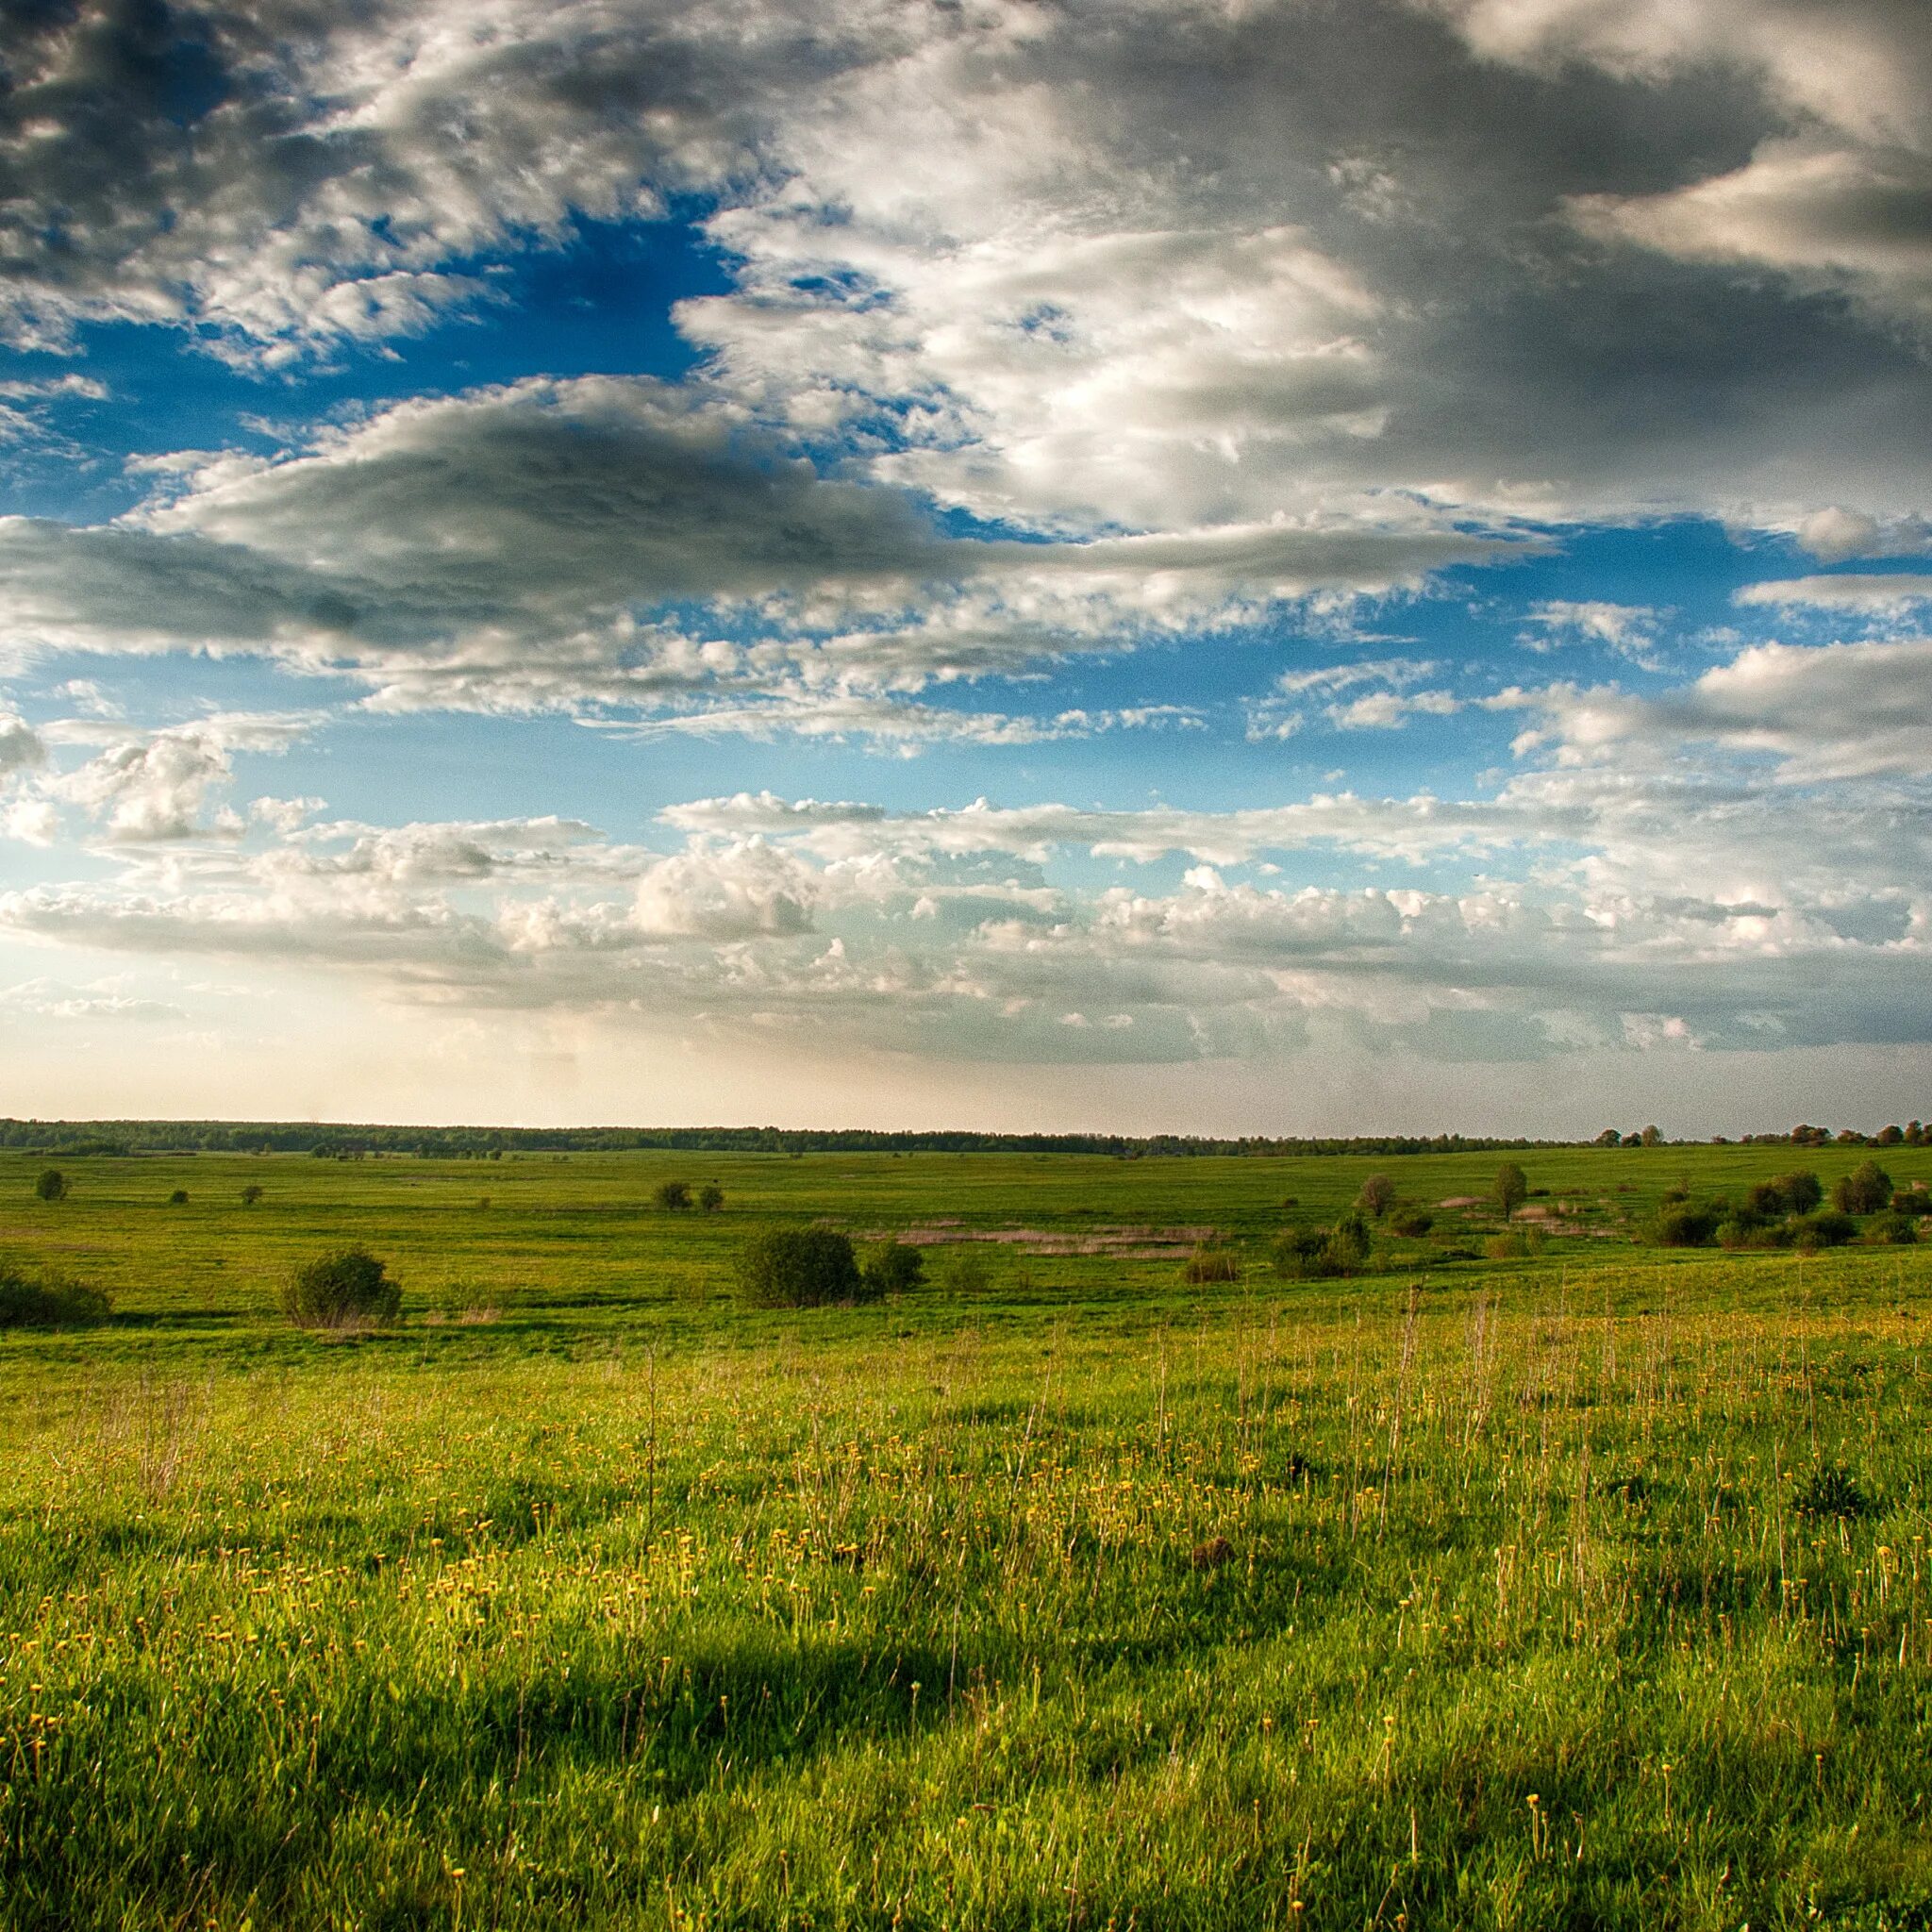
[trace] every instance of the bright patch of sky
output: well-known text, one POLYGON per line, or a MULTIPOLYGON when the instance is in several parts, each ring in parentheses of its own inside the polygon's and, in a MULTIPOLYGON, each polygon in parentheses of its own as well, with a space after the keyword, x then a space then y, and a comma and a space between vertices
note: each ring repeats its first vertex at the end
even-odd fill
POLYGON ((1250 1130, 1588 1131, 1654 1116, 1679 1132, 1924 1114, 1932 892, 1931 54, 1912 0, 1375 1, 1358 8, 979 4, 376 5, 328 20, 275 1, 136 13, 82 0, 8 25, 0 77, 0 1030, 16 1111, 962 1123, 1250 1130))

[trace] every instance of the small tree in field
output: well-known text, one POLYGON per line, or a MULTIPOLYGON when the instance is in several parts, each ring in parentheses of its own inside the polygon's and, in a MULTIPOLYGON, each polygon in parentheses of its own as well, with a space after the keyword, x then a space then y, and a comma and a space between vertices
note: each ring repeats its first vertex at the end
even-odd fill
POLYGON ((692 1205, 689 1184, 680 1180, 668 1180, 659 1184, 655 1191, 654 1199, 658 1208, 670 1211, 687 1211, 692 1205))
POLYGON ((1832 1204, 1841 1212, 1849 1214, 1866 1214, 1879 1211, 1890 1205, 1892 1192, 1891 1177, 1874 1160, 1868 1159, 1857 1169, 1835 1183, 1832 1190, 1832 1204))
POLYGON ((708 1213, 719 1211, 724 1206, 724 1192, 717 1183, 711 1182, 704 1185, 697 1194, 697 1204, 700 1209, 708 1213))
POLYGON ((748 1298, 763 1306, 812 1307, 834 1302, 852 1302, 862 1298, 864 1290, 852 1242, 846 1235, 827 1228, 776 1228, 764 1229, 746 1242, 738 1258, 738 1276, 748 1298))
POLYGON ((400 1312, 400 1285, 387 1275, 385 1263, 358 1247, 321 1257, 294 1271, 284 1291, 283 1305, 288 1320, 299 1326, 332 1327, 363 1321, 384 1323, 395 1320, 400 1312))
POLYGON ((1796 1171, 1755 1185, 1748 1191, 1746 1204, 1750 1214, 1764 1220, 1787 1214, 1806 1214, 1816 1208, 1824 1199, 1824 1190, 1818 1176, 1810 1171, 1796 1171))
POLYGON ((1521 1167, 1514 1163, 1505 1163, 1498 1169, 1492 1185, 1491 1197, 1496 1207, 1506 1219, 1510 1219, 1527 1197, 1528 1186, 1526 1177, 1521 1167))
POLYGON ((1357 1198, 1357 1206, 1375 1219, 1381 1219, 1394 1203, 1397 1193, 1396 1183, 1387 1174, 1371 1175, 1363 1184, 1357 1198))
POLYGON ((260 1183, 249 1183, 241 1190, 241 1199, 243 1206, 251 1207, 258 1204, 263 1196, 264 1189, 260 1183))
POLYGON ((36 1198, 43 1202, 57 1202, 65 1198, 69 1191, 69 1184, 60 1170, 50 1168, 42 1172, 35 1184, 36 1198))

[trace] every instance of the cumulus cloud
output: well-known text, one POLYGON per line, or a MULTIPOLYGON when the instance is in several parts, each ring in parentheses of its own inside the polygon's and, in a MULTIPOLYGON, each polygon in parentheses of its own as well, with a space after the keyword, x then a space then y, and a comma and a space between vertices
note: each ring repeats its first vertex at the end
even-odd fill
POLYGON ((715 941, 802 933, 810 930, 817 890, 805 865, 754 839, 731 846, 673 857, 651 868, 638 884, 636 929, 646 937, 698 938, 715 941))
POLYGON ((45 758, 45 747, 40 736, 16 713, 0 709, 0 786, 21 773, 42 764, 45 758))
POLYGON ((1604 689, 1554 688, 1535 700, 1549 721, 1543 732, 1529 734, 1524 749, 1553 735, 1572 758, 1642 755, 1657 760, 1680 758, 1687 741, 1772 757, 1786 782, 1896 775, 1925 778, 1932 770, 1932 639, 1915 639, 1808 646, 1771 643, 1750 647, 1682 690, 1653 698, 1604 689))

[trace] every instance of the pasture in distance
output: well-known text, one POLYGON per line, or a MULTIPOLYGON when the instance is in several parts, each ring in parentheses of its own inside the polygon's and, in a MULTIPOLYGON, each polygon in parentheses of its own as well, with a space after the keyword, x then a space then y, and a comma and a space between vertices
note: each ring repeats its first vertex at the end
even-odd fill
MULTIPOLYGON (((1926 1729, 1932 1651, 1924 1435, 1932 1245, 1736 1253, 1633 1244, 1675 1187, 1703 1197, 1805 1166, 1829 1183, 1865 1148, 1528 1149, 1541 1249, 1494 1261, 1486 1192, 1503 1156, 1150 1159, 997 1155, 526 1154, 495 1161, 227 1156, 61 1158, 69 1197, 36 1201, 40 1156, 0 1154, 0 1256, 108 1290, 109 1326, 0 1336, 0 1924, 866 1926, 1921 1926, 1932 1923, 1926 1729), (754 1229, 826 1220, 861 1237, 924 1230, 927 1280, 885 1304, 796 1310, 746 1307, 731 1258, 754 1229), (1268 1250, 1285 1222, 1332 1222, 1375 1172, 1435 1216, 1424 1237, 1379 1237, 1369 1272, 1338 1281, 1280 1278, 1268 1250), (405 1289, 400 1324, 330 1336, 288 1327, 277 1296, 297 1263, 357 1243, 383 1257, 405 1289), (1239 1257, 1233 1281, 1183 1278, 1202 1229, 1239 1257), (664 1179, 723 1188, 717 1213, 654 1208, 664 1179)), ((1932 1148, 1882 1150, 1896 1181, 1932 1180, 1932 1148)))

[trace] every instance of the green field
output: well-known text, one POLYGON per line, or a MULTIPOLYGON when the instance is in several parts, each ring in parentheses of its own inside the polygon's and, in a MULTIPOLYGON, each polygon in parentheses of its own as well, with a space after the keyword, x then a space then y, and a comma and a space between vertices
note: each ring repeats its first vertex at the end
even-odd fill
MULTIPOLYGON (((220 1156, 62 1159, 71 1197, 37 1202, 38 1157, 0 1154, 0 1257, 107 1289, 108 1327, 0 1334, 0 1926, 899 1926, 1932 1927, 1932 1554, 1927 1545, 1932 1245, 1754 1253, 1655 1249, 1634 1240, 1674 1185, 1709 1193, 1807 1166, 1830 1183, 1866 1148, 1529 1150, 1541 1252, 1483 1259, 1493 1213, 1439 1204, 1486 1192, 1500 1157, 1126 1159, 1065 1156, 540 1155, 464 1161, 220 1156), (731 1258, 753 1229, 824 1219, 859 1236, 937 1228, 924 1286, 884 1305, 791 1311, 743 1306, 731 1258), (1334 1218, 1376 1171, 1437 1216, 1426 1239, 1379 1241, 1372 1271, 1346 1280, 1286 1281, 1266 1261, 1284 1221, 1334 1218), (291 1266, 353 1242, 382 1255, 406 1288, 400 1326, 333 1336, 291 1330, 276 1311, 291 1266), (1243 1258, 1238 1282, 1188 1285, 1181 1230, 1215 1229, 1243 1258), (665 1177, 723 1186, 722 1213, 668 1214, 650 1205, 665 1177)), ((1897 1182, 1932 1179, 1932 1147, 1880 1152, 1897 1182)))

